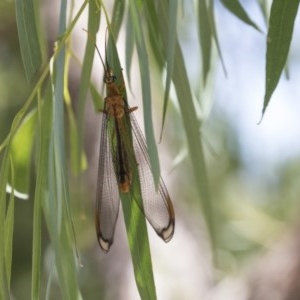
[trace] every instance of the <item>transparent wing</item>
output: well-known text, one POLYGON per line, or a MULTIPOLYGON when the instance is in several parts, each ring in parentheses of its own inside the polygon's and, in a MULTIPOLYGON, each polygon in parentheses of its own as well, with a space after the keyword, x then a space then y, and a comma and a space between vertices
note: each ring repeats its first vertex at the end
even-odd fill
MULTIPOLYGON (((135 155, 138 166, 139 178, 143 202, 139 205, 147 219, 158 235, 166 242, 170 241, 174 233, 175 221, 174 210, 167 189, 161 177, 157 191, 156 189, 150 166, 149 157, 145 140, 136 119, 132 113, 130 113, 130 117, 133 136, 133 142, 135 155)), ((133 177, 133 182, 137 178, 133 177)), ((132 183, 136 185, 136 182, 132 183)))
POLYGON ((116 223, 118 216, 120 199, 119 195, 119 191, 113 164, 113 159, 114 152, 110 148, 110 144, 108 138, 110 134, 108 131, 112 129, 109 125, 109 119, 106 113, 103 113, 102 120, 100 147, 97 188, 96 201, 96 211, 95 222, 97 235, 99 244, 103 251, 107 253, 108 252, 113 241, 114 234, 116 223))

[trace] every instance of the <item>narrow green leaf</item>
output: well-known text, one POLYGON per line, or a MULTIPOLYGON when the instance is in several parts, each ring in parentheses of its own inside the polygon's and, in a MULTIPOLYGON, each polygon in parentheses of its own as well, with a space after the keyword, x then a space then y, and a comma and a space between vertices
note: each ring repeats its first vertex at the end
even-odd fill
POLYGON ((103 105, 104 101, 102 97, 99 93, 94 84, 90 84, 90 91, 93 101, 94 106, 94 110, 97 112, 103 109, 103 105))
POLYGON ((51 101, 52 97, 51 90, 48 85, 44 103, 43 104, 40 94, 38 96, 38 123, 37 146, 37 153, 36 158, 37 164, 36 187, 35 185, 34 203, 33 226, 33 237, 32 260, 32 279, 31 300, 40 299, 40 290, 41 268, 41 238, 42 216, 42 202, 46 188, 46 178, 48 162, 48 151, 51 132, 52 116, 52 106, 51 101))
POLYGON ((55 260, 54 255, 51 259, 50 270, 48 279, 47 284, 45 295, 45 300, 50 300, 51 298, 51 287, 54 276, 55 266, 54 268, 55 264, 55 260))
POLYGON ((10 193, 8 207, 6 215, 5 224, 5 253, 6 265, 7 279, 8 285, 10 288, 11 276, 12 261, 13 249, 13 242, 14 220, 14 206, 15 202, 14 195, 14 177, 15 179, 14 173, 14 169, 13 164, 11 159, 11 179, 12 193, 10 193))
POLYGON ((36 18, 35 13, 34 0, 29 0, 25 1, 21 0, 16 0, 16 13, 18 32, 21 50, 22 58, 25 70, 26 76, 28 81, 31 81, 41 64, 41 53, 37 31, 36 24, 36 18))
POLYGON ((198 5, 198 28, 200 44, 201 47, 202 63, 203 76, 202 76, 204 84, 205 86, 210 67, 211 60, 212 38, 212 33, 210 25, 208 9, 207 7, 206 0, 199 0, 198 5))
MULTIPOLYGON (((193 100, 183 56, 177 39, 175 45, 175 52, 174 69, 172 79, 174 84, 182 115, 183 122, 187 138, 188 146, 194 172, 194 176, 196 181, 196 185, 201 202, 203 211, 213 244, 215 239, 214 230, 213 212, 207 174, 206 173, 206 168, 200 130, 201 124, 198 120, 193 100)), ((160 30, 163 34, 166 27, 166 19, 168 7, 165 1, 158 1, 158 9, 160 24, 160 30)), ((166 37, 163 36, 163 40, 166 41, 166 37)))
POLYGON ((65 62, 64 79, 65 84, 64 89, 64 97, 66 112, 68 119, 68 139, 69 145, 68 143, 69 154, 71 166, 71 170, 74 175, 79 175, 80 172, 84 171, 87 167, 87 163, 85 155, 81 145, 79 147, 78 133, 77 126, 73 109, 72 104, 70 93, 68 88, 69 86, 69 79, 70 63, 71 53, 70 44, 68 44, 68 49, 65 62))
POLYGON ((292 37, 295 19, 296 17, 299 5, 299 0, 274 0, 272 4, 269 25, 267 40, 266 67, 266 87, 262 115, 264 114, 271 97, 277 85, 286 62, 292 37))
POLYGON ((161 71, 165 66, 165 58, 166 54, 165 52, 166 48, 164 48, 164 47, 161 34, 160 29, 158 25, 159 22, 157 12, 157 6, 155 5, 155 1, 143 1, 143 3, 139 3, 144 5, 144 9, 143 13, 144 13, 146 18, 142 21, 146 22, 148 31, 148 36, 150 44, 151 47, 158 66, 161 71))
POLYGON ((244 9, 239 0, 221 0, 221 1, 226 8, 238 18, 247 24, 251 26, 260 32, 261 32, 260 28, 257 26, 255 22, 253 22, 244 9))
POLYGON ((137 202, 132 199, 126 194, 121 194, 122 206, 123 210, 128 240, 134 268, 135 278, 141 299, 149 299, 153 300, 156 299, 156 293, 153 275, 151 257, 145 216, 142 213, 140 209, 137 204, 137 202))
MULTIPOLYGON (((78 299, 79 295, 79 290, 76 275, 77 274, 74 254, 71 237, 75 235, 72 231, 72 221, 70 217, 70 209, 68 185, 67 166, 65 154, 64 118, 64 105, 63 96, 66 82, 64 80, 65 56, 65 50, 63 46, 53 66, 56 69, 51 72, 52 79, 53 99, 53 123, 49 150, 48 181, 49 189, 48 210, 45 211, 49 214, 49 221, 48 226, 50 233, 52 243, 54 247, 55 255, 56 268, 62 293, 63 299, 78 299)), ((59 34, 62 35, 66 30, 67 0, 62 0, 61 3, 59 23, 59 34)))
POLYGON ((75 175, 79 175, 80 173, 81 172, 87 169, 87 161, 86 156, 82 148, 83 147, 78 148, 79 142, 78 130, 77 126, 76 121, 72 107, 67 105, 68 125, 69 148, 70 156, 70 161, 72 173, 75 175), (79 163, 78 160, 78 156, 79 158, 79 163))
MULTIPOLYGON (((101 15, 96 2, 94 1, 89 1, 88 27, 88 31, 91 38, 89 40, 87 35, 87 40, 84 58, 81 72, 81 76, 79 85, 78 108, 78 113, 77 117, 78 121, 78 150, 77 163, 79 168, 81 161, 82 149, 83 142, 84 120, 85 107, 86 103, 87 93, 90 86, 91 73, 93 64, 95 49, 94 41, 96 41, 96 33, 98 32, 100 21, 100 15, 101 15)), ((87 34, 83 32, 83 34, 87 34)))
MULTIPOLYGON (((54 63, 54 67, 55 71, 51 74, 52 76, 53 83, 52 87, 53 91, 53 133, 52 139, 53 151, 54 177, 55 185, 56 189, 55 190, 58 208, 58 234, 60 234, 60 230, 62 214, 62 209, 64 197, 63 192, 63 187, 67 182, 65 176, 65 169, 66 165, 65 154, 65 137, 63 127, 64 129, 64 91, 65 83, 64 79, 65 59, 65 47, 63 47, 54 63)), ((66 31, 67 0, 62 0, 60 8, 59 29, 59 37, 66 31)))
POLYGON ((132 0, 129 2, 130 12, 130 16, 132 19, 134 31, 137 50, 139 62, 140 72, 142 87, 143 105, 144 119, 144 123, 145 133, 150 161, 151 169, 155 184, 157 186, 160 179, 160 169, 157 150, 154 134, 152 116, 151 98, 150 75, 149 65, 147 51, 144 38, 144 35, 142 31, 142 25, 136 3, 136 2, 132 0))
POLYGON ((129 84, 129 88, 131 91, 131 67, 133 55, 134 47, 134 40, 133 27, 131 18, 127 18, 126 31, 126 36, 125 55, 126 69, 126 73, 128 80, 129 84))
POLYGON ((264 20, 267 25, 267 22, 269 18, 269 11, 268 7, 267 2, 266 0, 259 0, 258 3, 259 7, 264 19, 264 20))
POLYGON ((166 114, 169 97, 170 88, 171 84, 171 78, 172 78, 174 62, 175 44, 177 36, 177 11, 178 1, 174 0, 169 2, 169 6, 168 27, 167 26, 168 34, 167 51, 166 60, 167 64, 166 77, 166 86, 165 90, 163 108, 162 125, 160 137, 160 141, 162 138, 163 129, 164 127, 166 114))
MULTIPOLYGON (((6 203, 6 185, 8 180, 9 164, 9 143, 2 159, 0 173, 0 228, 5 228, 6 203)), ((5 237, 6 231, 4 234, 0 234, 0 299, 10 299, 9 292, 9 284, 7 276, 7 272, 6 268, 7 264, 6 257, 6 252, 5 237)))
POLYGON ((122 22, 124 17, 125 7, 125 1, 123 0, 115 0, 114 3, 113 12, 111 21, 112 31, 114 33, 114 37, 117 42, 119 32, 121 27, 122 22))
POLYGON ((208 8, 209 22, 210 20, 210 27, 212 34, 214 40, 217 48, 218 53, 222 66, 225 76, 227 76, 227 73, 225 65, 220 46, 218 37, 215 23, 214 10, 214 0, 210 0, 208 8))
POLYGON ((202 204, 202 206, 213 243, 215 238, 213 222, 214 224, 212 205, 212 198, 211 198, 206 168, 205 160, 201 138, 201 131, 199 130, 200 124, 198 120, 193 102, 191 91, 190 91, 188 79, 181 51, 178 44, 176 44, 176 58, 174 68, 173 79, 181 111, 189 148, 190 155, 192 162, 196 183, 202 204))
POLYGON ((23 193, 28 194, 29 190, 30 171, 30 167, 32 151, 33 140, 35 135, 35 128, 37 116, 37 110, 32 110, 23 120, 13 138, 11 146, 11 155, 13 160, 15 173, 19 175, 15 177, 15 189, 23 193))

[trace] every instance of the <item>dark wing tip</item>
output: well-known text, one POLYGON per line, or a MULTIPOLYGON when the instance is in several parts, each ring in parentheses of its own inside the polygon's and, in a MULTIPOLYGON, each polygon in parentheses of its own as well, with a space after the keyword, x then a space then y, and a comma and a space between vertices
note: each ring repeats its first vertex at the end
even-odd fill
POLYGON ((100 234, 97 234, 98 240, 98 242, 102 251, 105 253, 108 253, 113 242, 113 240, 108 240, 103 238, 103 237, 100 232, 100 234))
POLYGON ((174 234, 175 225, 175 221, 174 219, 170 219, 170 221, 167 227, 163 228, 162 230, 159 234, 159 235, 165 242, 169 242, 172 238, 174 234))

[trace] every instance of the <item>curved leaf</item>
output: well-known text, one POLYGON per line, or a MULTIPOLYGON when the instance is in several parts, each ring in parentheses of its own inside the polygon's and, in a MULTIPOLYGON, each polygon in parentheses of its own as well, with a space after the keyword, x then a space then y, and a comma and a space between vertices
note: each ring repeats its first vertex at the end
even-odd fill
POLYGON ((255 22, 253 22, 246 12, 241 4, 238 0, 221 0, 221 1, 226 8, 231 12, 238 18, 247 24, 251 26, 260 32, 261 32, 260 28, 257 26, 255 22))
POLYGON ((262 114, 263 116, 272 95, 277 85, 286 62, 292 37, 295 19, 296 17, 299 5, 299 0, 274 0, 272 4, 269 25, 269 29, 267 39, 266 68, 266 77, 265 81, 266 87, 262 114))

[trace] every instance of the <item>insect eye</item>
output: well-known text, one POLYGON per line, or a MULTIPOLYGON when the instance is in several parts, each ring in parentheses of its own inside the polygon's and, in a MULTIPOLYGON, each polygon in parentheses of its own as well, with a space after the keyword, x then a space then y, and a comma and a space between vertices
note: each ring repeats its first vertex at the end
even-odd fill
POLYGON ((103 80, 105 84, 114 83, 116 80, 116 76, 114 75, 108 74, 110 75, 105 75, 103 80))

